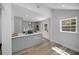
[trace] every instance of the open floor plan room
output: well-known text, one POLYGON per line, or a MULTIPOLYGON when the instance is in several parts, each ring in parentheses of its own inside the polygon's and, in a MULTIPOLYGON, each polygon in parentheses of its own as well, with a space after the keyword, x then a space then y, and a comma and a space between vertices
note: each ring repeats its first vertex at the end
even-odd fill
POLYGON ((0 55, 79 55, 79 3, 6 3, 8 4, 4 3, 0 3, 0 55))

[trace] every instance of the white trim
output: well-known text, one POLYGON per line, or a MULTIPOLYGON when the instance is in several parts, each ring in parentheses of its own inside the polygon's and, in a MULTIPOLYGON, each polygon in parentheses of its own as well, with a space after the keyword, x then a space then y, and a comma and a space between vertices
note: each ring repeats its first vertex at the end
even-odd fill
POLYGON ((61 19, 60 22, 60 32, 71 33, 77 33, 77 17, 73 17, 71 18, 61 19), (69 31, 62 31, 62 21, 64 20, 68 20, 69 19, 76 19, 76 31, 75 32, 69 31))

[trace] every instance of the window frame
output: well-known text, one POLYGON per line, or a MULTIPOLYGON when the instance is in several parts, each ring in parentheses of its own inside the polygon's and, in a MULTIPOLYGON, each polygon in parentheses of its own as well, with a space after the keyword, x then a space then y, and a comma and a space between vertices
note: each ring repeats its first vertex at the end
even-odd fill
POLYGON ((72 18, 60 19, 60 32, 71 33, 77 33, 77 21, 77 17, 70 17, 72 18), (76 26, 75 30, 76 30, 75 32, 71 31, 63 31, 62 28, 63 24, 62 26, 62 21, 67 20, 70 19, 71 22, 71 19, 76 19, 76 25, 74 26, 76 26))

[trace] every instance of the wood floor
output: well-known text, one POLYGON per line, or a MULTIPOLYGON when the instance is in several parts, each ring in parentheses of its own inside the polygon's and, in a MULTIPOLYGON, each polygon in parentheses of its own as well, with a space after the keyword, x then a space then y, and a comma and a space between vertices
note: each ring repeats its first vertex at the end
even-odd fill
MULTIPOLYGON (((12 54, 15 55, 62 55, 57 52, 51 49, 53 47, 57 47, 70 54, 71 55, 79 55, 79 53, 70 49, 58 44, 54 42, 50 42, 50 41, 45 39, 44 41, 43 39, 43 42, 37 45, 33 46, 29 48, 24 49, 15 53, 12 54)), ((0 56, 1 54, 1 49, 0 51, 0 56)))
POLYGON ((1 47, 1 43, 0 46, 0 56, 2 54, 1 47))
POLYGON ((73 50, 63 46, 57 43, 53 42, 51 42, 52 47, 57 47, 62 50, 66 52, 71 55, 79 55, 79 52, 73 50))
POLYGON ((59 53, 51 49, 53 47, 57 47, 66 52, 70 54, 71 55, 79 55, 79 53, 72 50, 63 46, 58 44, 54 42, 50 42, 50 41, 45 39, 42 43, 35 46, 31 47, 27 49, 22 50, 12 54, 15 55, 61 55, 59 53))
POLYGON ((0 55, 2 55, 2 52, 0 47, 0 55))
POLYGON ((51 49, 51 44, 49 40, 44 40, 43 43, 37 45, 30 48, 19 51, 20 52, 12 53, 15 55, 51 55, 52 53, 50 52, 53 52, 53 55, 59 55, 59 54, 51 49))

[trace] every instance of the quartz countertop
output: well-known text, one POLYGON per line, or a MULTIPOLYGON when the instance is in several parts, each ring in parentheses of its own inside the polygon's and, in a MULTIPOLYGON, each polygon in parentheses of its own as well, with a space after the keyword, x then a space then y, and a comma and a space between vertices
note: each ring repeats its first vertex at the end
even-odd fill
POLYGON ((17 38, 27 36, 35 35, 43 33, 41 32, 33 32, 35 33, 28 34, 18 33, 18 35, 11 38, 17 38))

